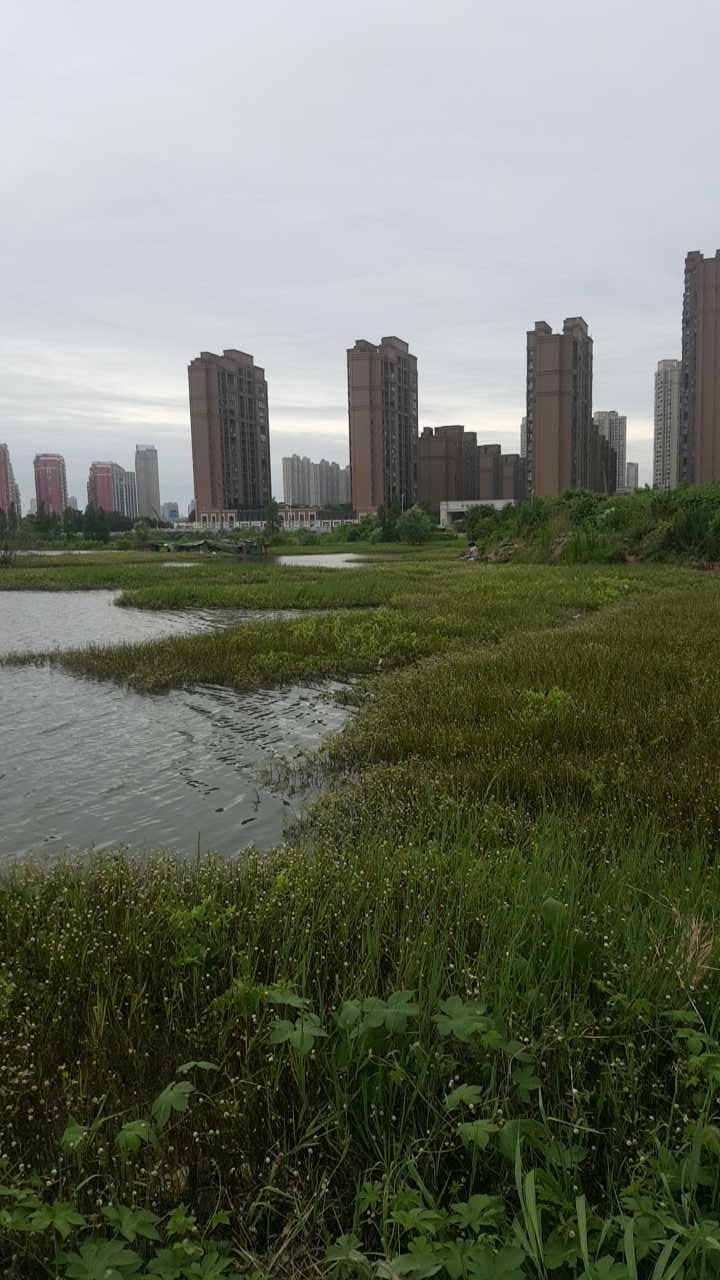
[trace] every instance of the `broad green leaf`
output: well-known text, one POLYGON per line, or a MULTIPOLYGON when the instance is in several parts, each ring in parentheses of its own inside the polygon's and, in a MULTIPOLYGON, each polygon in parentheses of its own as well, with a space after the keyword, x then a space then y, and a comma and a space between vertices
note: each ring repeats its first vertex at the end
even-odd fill
POLYGON ((178 1280, 182 1277, 187 1275, 186 1268, 202 1258, 203 1248, 197 1244, 184 1241, 173 1244, 170 1248, 156 1249, 153 1257, 146 1267, 149 1275, 156 1276, 161 1280, 178 1280))
POLYGON ((555 932, 562 924, 567 916, 567 910, 563 903, 552 897, 548 897, 543 902, 541 908, 541 913, 543 921, 546 927, 555 932))
POLYGON ((265 994, 268 1003, 275 1005, 286 1005, 293 1008, 304 1009, 308 1007, 309 1001, 299 995, 291 988, 275 985, 266 989, 265 994))
POLYGON ((190 1095, 194 1092, 194 1086, 188 1081, 174 1082, 167 1086, 156 1099, 152 1107, 152 1115, 159 1130, 163 1129, 167 1124, 172 1114, 185 1112, 188 1108, 190 1095))
POLYGON ((183 1237, 189 1234, 194 1228, 196 1224, 196 1219, 194 1214, 190 1213, 185 1205, 181 1204, 173 1209, 170 1214, 167 1221, 165 1231, 167 1237, 171 1239, 175 1237, 183 1237))
POLYGON ((498 1125, 492 1122, 480 1119, 458 1125, 457 1131, 465 1145, 472 1145, 484 1150, 488 1145, 491 1135, 498 1131, 498 1125))
POLYGON ((65 1266, 64 1274, 68 1280, 122 1280, 137 1273, 141 1260, 138 1254, 128 1249, 119 1241, 103 1241, 83 1243, 77 1252, 67 1255, 61 1255, 61 1261, 65 1266))
POLYGON ((505 1208, 503 1202, 500 1198, 482 1194, 472 1195, 468 1202, 460 1202, 453 1204, 450 1219, 451 1223, 472 1231, 476 1233, 487 1227, 495 1228, 505 1218, 505 1208))
POLYGON ((43 1232, 51 1228, 58 1233, 65 1241, 75 1228, 86 1227, 88 1223, 84 1216, 78 1212, 72 1204, 67 1202, 55 1202, 48 1205, 44 1205, 33 1214, 30 1219, 31 1230, 43 1232))
POLYGON ((303 1056, 307 1054, 312 1050, 315 1040, 319 1038, 326 1038, 328 1034, 321 1024, 317 1014, 301 1014, 294 1023, 286 1019, 275 1020, 272 1025, 270 1038, 272 1043, 277 1044, 288 1043, 292 1048, 303 1056))
POLYGON ((115 1140, 121 1150, 132 1152, 138 1151, 143 1143, 152 1143, 155 1139, 155 1135, 151 1125, 146 1121, 138 1119, 126 1122, 119 1131, 115 1140))
POLYGON ((580 1247, 577 1238, 566 1239, 559 1231, 554 1230, 544 1242, 543 1251, 543 1260, 547 1268, 552 1271, 565 1267, 571 1268, 574 1274, 574 1266, 580 1259, 580 1247))
POLYGON ((355 1026, 360 1020, 362 1015, 361 1002, 357 1000, 349 1000, 344 1002, 340 1009, 335 1016, 335 1020, 338 1027, 342 1030, 349 1030, 355 1026))
POLYGON ((487 1032, 491 1024, 484 1006, 473 1002, 465 1002, 457 995, 439 1003, 441 1012, 434 1017, 440 1036, 446 1038, 451 1036, 464 1042, 470 1042, 474 1036, 487 1032))
POLYGON ((478 1106, 483 1098, 483 1091, 480 1086, 464 1084, 451 1091, 445 1098, 444 1103, 446 1110, 451 1111, 455 1110, 461 1105, 478 1106))
POLYGON ((419 1008, 415 1000, 415 994, 413 990, 394 993, 387 999, 387 1008, 384 1021, 385 1027, 389 1034, 402 1034, 406 1029, 408 1020, 418 1018, 419 1008))
POLYGON ((417 1280, 428 1280, 442 1271, 444 1265, 442 1252, 433 1250, 425 1250, 396 1256, 390 1261, 388 1271, 379 1273, 390 1277, 401 1276, 413 1276, 417 1280))
POLYGON ((533 1092, 536 1092, 541 1086, 541 1081, 535 1076, 530 1067, 519 1067, 514 1070, 512 1074, 513 1081, 523 1101, 527 1102, 533 1092))
POLYGON ((177 1067, 177 1074, 184 1075, 188 1074, 195 1069, 205 1071, 215 1071, 219 1069, 218 1065, 209 1061, 199 1060, 192 1060, 177 1067))
POLYGON ((190 1264, 185 1270, 184 1274, 188 1280, 242 1280, 242 1276, 232 1259, 222 1255, 215 1249, 210 1249, 202 1258, 190 1264))
POLYGON ((325 1258, 330 1265, 331 1272, 338 1270, 341 1264, 356 1266, 362 1266, 366 1264, 366 1259, 360 1248, 361 1240, 353 1234, 340 1236, 335 1244, 327 1248, 325 1258))
POLYGON ((118 1233, 124 1237, 129 1243, 133 1244, 138 1236, 150 1240, 159 1240, 160 1236, 155 1225, 159 1220, 156 1215, 144 1209, 134 1209, 128 1206, 122 1205, 117 1207, 107 1206, 102 1209, 102 1214, 118 1233))
POLYGON ((469 1280, 524 1280, 525 1274, 524 1268, 525 1254, 521 1248, 514 1246, 508 1246, 495 1252, 487 1248, 474 1248, 468 1260, 467 1273, 469 1280))

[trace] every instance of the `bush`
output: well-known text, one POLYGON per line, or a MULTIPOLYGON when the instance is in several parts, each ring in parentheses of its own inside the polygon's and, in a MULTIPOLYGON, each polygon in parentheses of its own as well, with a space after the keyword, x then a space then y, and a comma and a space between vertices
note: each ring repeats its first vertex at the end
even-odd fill
POLYGON ((397 518, 396 526, 398 536, 401 541, 411 544, 419 545, 430 541, 432 534, 432 523, 430 517, 424 508, 416 504, 397 518))

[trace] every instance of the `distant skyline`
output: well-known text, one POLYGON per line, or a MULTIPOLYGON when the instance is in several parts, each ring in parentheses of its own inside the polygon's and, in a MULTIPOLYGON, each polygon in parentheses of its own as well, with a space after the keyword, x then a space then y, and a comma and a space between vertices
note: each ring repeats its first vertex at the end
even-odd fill
POLYGON ((595 350, 593 407, 627 413, 628 459, 640 462, 640 484, 651 481, 653 389, 657 361, 680 356, 684 258, 692 248, 711 256, 720 245, 720 171, 711 165, 720 101, 715 52, 720 38, 720 11, 705 0, 609 3, 593 11, 559 0, 552 17, 527 0, 489 11, 464 0, 391 8, 375 0, 355 9, 315 0, 300 8, 284 0, 249 9, 218 0, 207 23, 189 2, 124 8, 121 24, 107 6, 76 0, 72 20, 49 0, 12 8, 3 26, 3 164, 0 181, 0 441, 7 441, 26 508, 33 493, 32 456, 39 451, 65 454, 70 492, 83 495, 90 461, 109 458, 131 468, 135 443, 151 440, 158 448, 163 501, 193 496, 186 366, 197 350, 248 349, 267 371, 274 492, 281 493, 281 457, 295 452, 347 462, 346 349, 358 339, 396 333, 419 357, 419 426, 462 423, 481 440, 516 450, 525 403, 525 333, 540 318, 556 327, 573 314, 587 318, 595 350))

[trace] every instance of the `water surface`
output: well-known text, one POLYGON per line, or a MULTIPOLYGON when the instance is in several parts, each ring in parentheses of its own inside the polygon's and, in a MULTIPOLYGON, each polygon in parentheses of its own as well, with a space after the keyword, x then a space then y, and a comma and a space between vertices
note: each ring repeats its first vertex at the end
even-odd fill
POLYGON ((118 591, 99 590, 95 591, 0 591, 0 654, 12 652, 36 652, 83 647, 92 644, 110 644, 147 641, 167 636, 212 631, 249 622, 298 617, 300 611, 246 611, 235 609, 196 609, 181 611, 152 611, 115 606, 118 591))
POLYGON ((275 562, 283 565, 290 566, 314 568, 320 567, 337 569, 368 566, 369 561, 360 554, 343 552, 338 554, 324 553, 301 555, 281 555, 275 558, 275 562))
MULTIPOLYGON (((114 684, 87 680, 54 667, 0 667, 0 701, 3 729, 0 740, 0 865, 32 853, 55 857, 61 852, 125 845, 135 851, 172 848, 186 854, 211 850, 232 854, 252 843, 265 848, 281 842, 288 817, 299 812, 308 793, 283 794, 263 783, 260 778, 283 759, 316 748, 325 734, 342 726, 347 714, 323 688, 306 687, 242 694, 209 685, 160 695, 141 694, 114 684)), ((0 652, 46 650, 145 640, 209 630, 272 617, 295 617, 297 612, 254 612, 231 610, 146 611, 116 607, 113 591, 47 592, 0 592, 0 652)))
POLYGON ((325 734, 342 726, 348 713, 333 701, 327 688, 298 687, 243 695, 211 685, 159 695, 140 694, 115 685, 88 681, 49 666, 0 669, 0 690, 4 728, 0 745, 0 793, 3 802, 0 829, 0 867, 32 853, 54 858, 62 852, 125 846, 137 852, 171 848, 185 854, 210 851, 233 854, 250 844, 266 849, 281 842, 287 821, 307 803, 308 792, 275 791, 262 781, 262 775, 282 760, 314 749, 325 734))

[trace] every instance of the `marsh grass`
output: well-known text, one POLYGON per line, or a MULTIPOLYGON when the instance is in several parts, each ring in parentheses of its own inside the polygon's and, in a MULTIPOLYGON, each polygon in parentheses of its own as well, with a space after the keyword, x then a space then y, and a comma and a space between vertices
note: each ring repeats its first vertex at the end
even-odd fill
MULTIPOLYGON (((3 1022, 0 1148, 6 1179, 36 1168, 53 1194, 91 1213, 97 1199, 128 1201, 158 1213, 181 1198, 206 1217, 222 1202, 236 1241, 255 1255, 273 1250, 283 1230, 297 1231, 307 1245, 352 1227, 355 1195, 362 1182, 376 1183, 392 1198, 404 1185, 439 1195, 454 1184, 456 1197, 487 1190, 514 1200, 513 1165, 495 1143, 472 1159, 442 1101, 457 1084, 478 1086, 472 1111, 502 1132, 515 1122, 539 1124, 546 1138, 525 1155, 544 1164, 547 1143, 559 1143, 553 1177, 571 1209, 576 1186, 608 1213, 621 1187, 653 1189, 658 1146, 682 1155, 707 1100, 684 1033, 695 1028, 703 1051, 717 1038, 717 874, 701 846, 675 845, 646 824, 593 837, 568 830, 558 818, 531 822, 528 815, 493 804, 453 818, 452 839, 428 840, 409 820, 402 843, 382 838, 371 806, 362 849, 345 850, 342 838, 322 838, 311 858, 298 848, 240 862, 160 860, 141 867, 117 857, 42 873, 20 870, 3 883, 3 1022), (160 1146, 134 1154, 118 1151, 107 1135, 148 1106, 149 1100, 188 1058, 217 1064, 191 1115, 179 1117, 160 1146), (407 990, 417 1011, 366 1040, 348 1038, 335 1019, 351 1001, 388 1001, 407 990), (452 996, 470 1021, 484 1009, 497 1036, 442 1037, 435 1016, 452 996), (60 1147, 68 1116, 93 1133, 75 1155, 60 1147), (309 1028, 297 1048, 286 1038, 297 1025, 309 1028)), ((392 1239, 393 1227, 381 1214, 366 1220, 361 1232, 368 1248, 392 1239)), ((386 781, 370 777, 367 788, 382 809, 386 781)))
MULTIPOLYGON (((201 636, 175 637, 155 642, 32 656, 28 661, 54 661, 73 671, 103 679, 117 679, 143 690, 157 691, 200 682, 220 683, 241 690, 312 678, 342 678, 406 664, 437 653, 497 645, 506 636, 557 626, 573 626, 585 614, 637 593, 663 591, 679 579, 675 570, 633 568, 596 570, 526 566, 507 568, 461 564, 431 557, 344 571, 277 567, 242 569, 235 578, 224 570, 217 581, 194 581, 190 572, 168 583, 157 569, 152 585, 125 589, 122 599, 126 604, 179 609, 196 606, 256 609, 333 609, 333 614, 292 621, 259 622, 201 636)), ((23 660, 16 655, 4 661, 23 660)))
MULTIPOLYGON (((155 859, 140 865, 121 855, 43 869, 19 867, 0 883, 0 1161, 5 1182, 78 1207, 100 1238, 102 1204, 129 1204, 166 1218, 182 1201, 211 1234, 217 1225, 247 1273, 264 1258, 268 1274, 368 1276, 377 1260, 380 1276, 584 1276, 588 1280, 699 1280, 717 1274, 720 1107, 718 789, 720 703, 717 578, 675 569, 441 565, 432 558, 370 570, 388 591, 385 608, 60 658, 74 669, 158 689, 203 678, 240 687, 312 674, 373 673, 352 695, 358 714, 315 762, 334 783, 281 850, 236 861, 155 859), (151 1115, 152 1099, 182 1081, 177 1065, 197 1060, 214 1065, 196 1075, 192 1101, 155 1138, 128 1152, 117 1144, 123 1123, 151 1115), (63 1143, 69 1116, 84 1133, 76 1148, 63 1143)), ((8 1231, 6 1255, 21 1276, 31 1251, 21 1233, 8 1231)), ((276 590, 274 574, 254 585, 276 590)))

